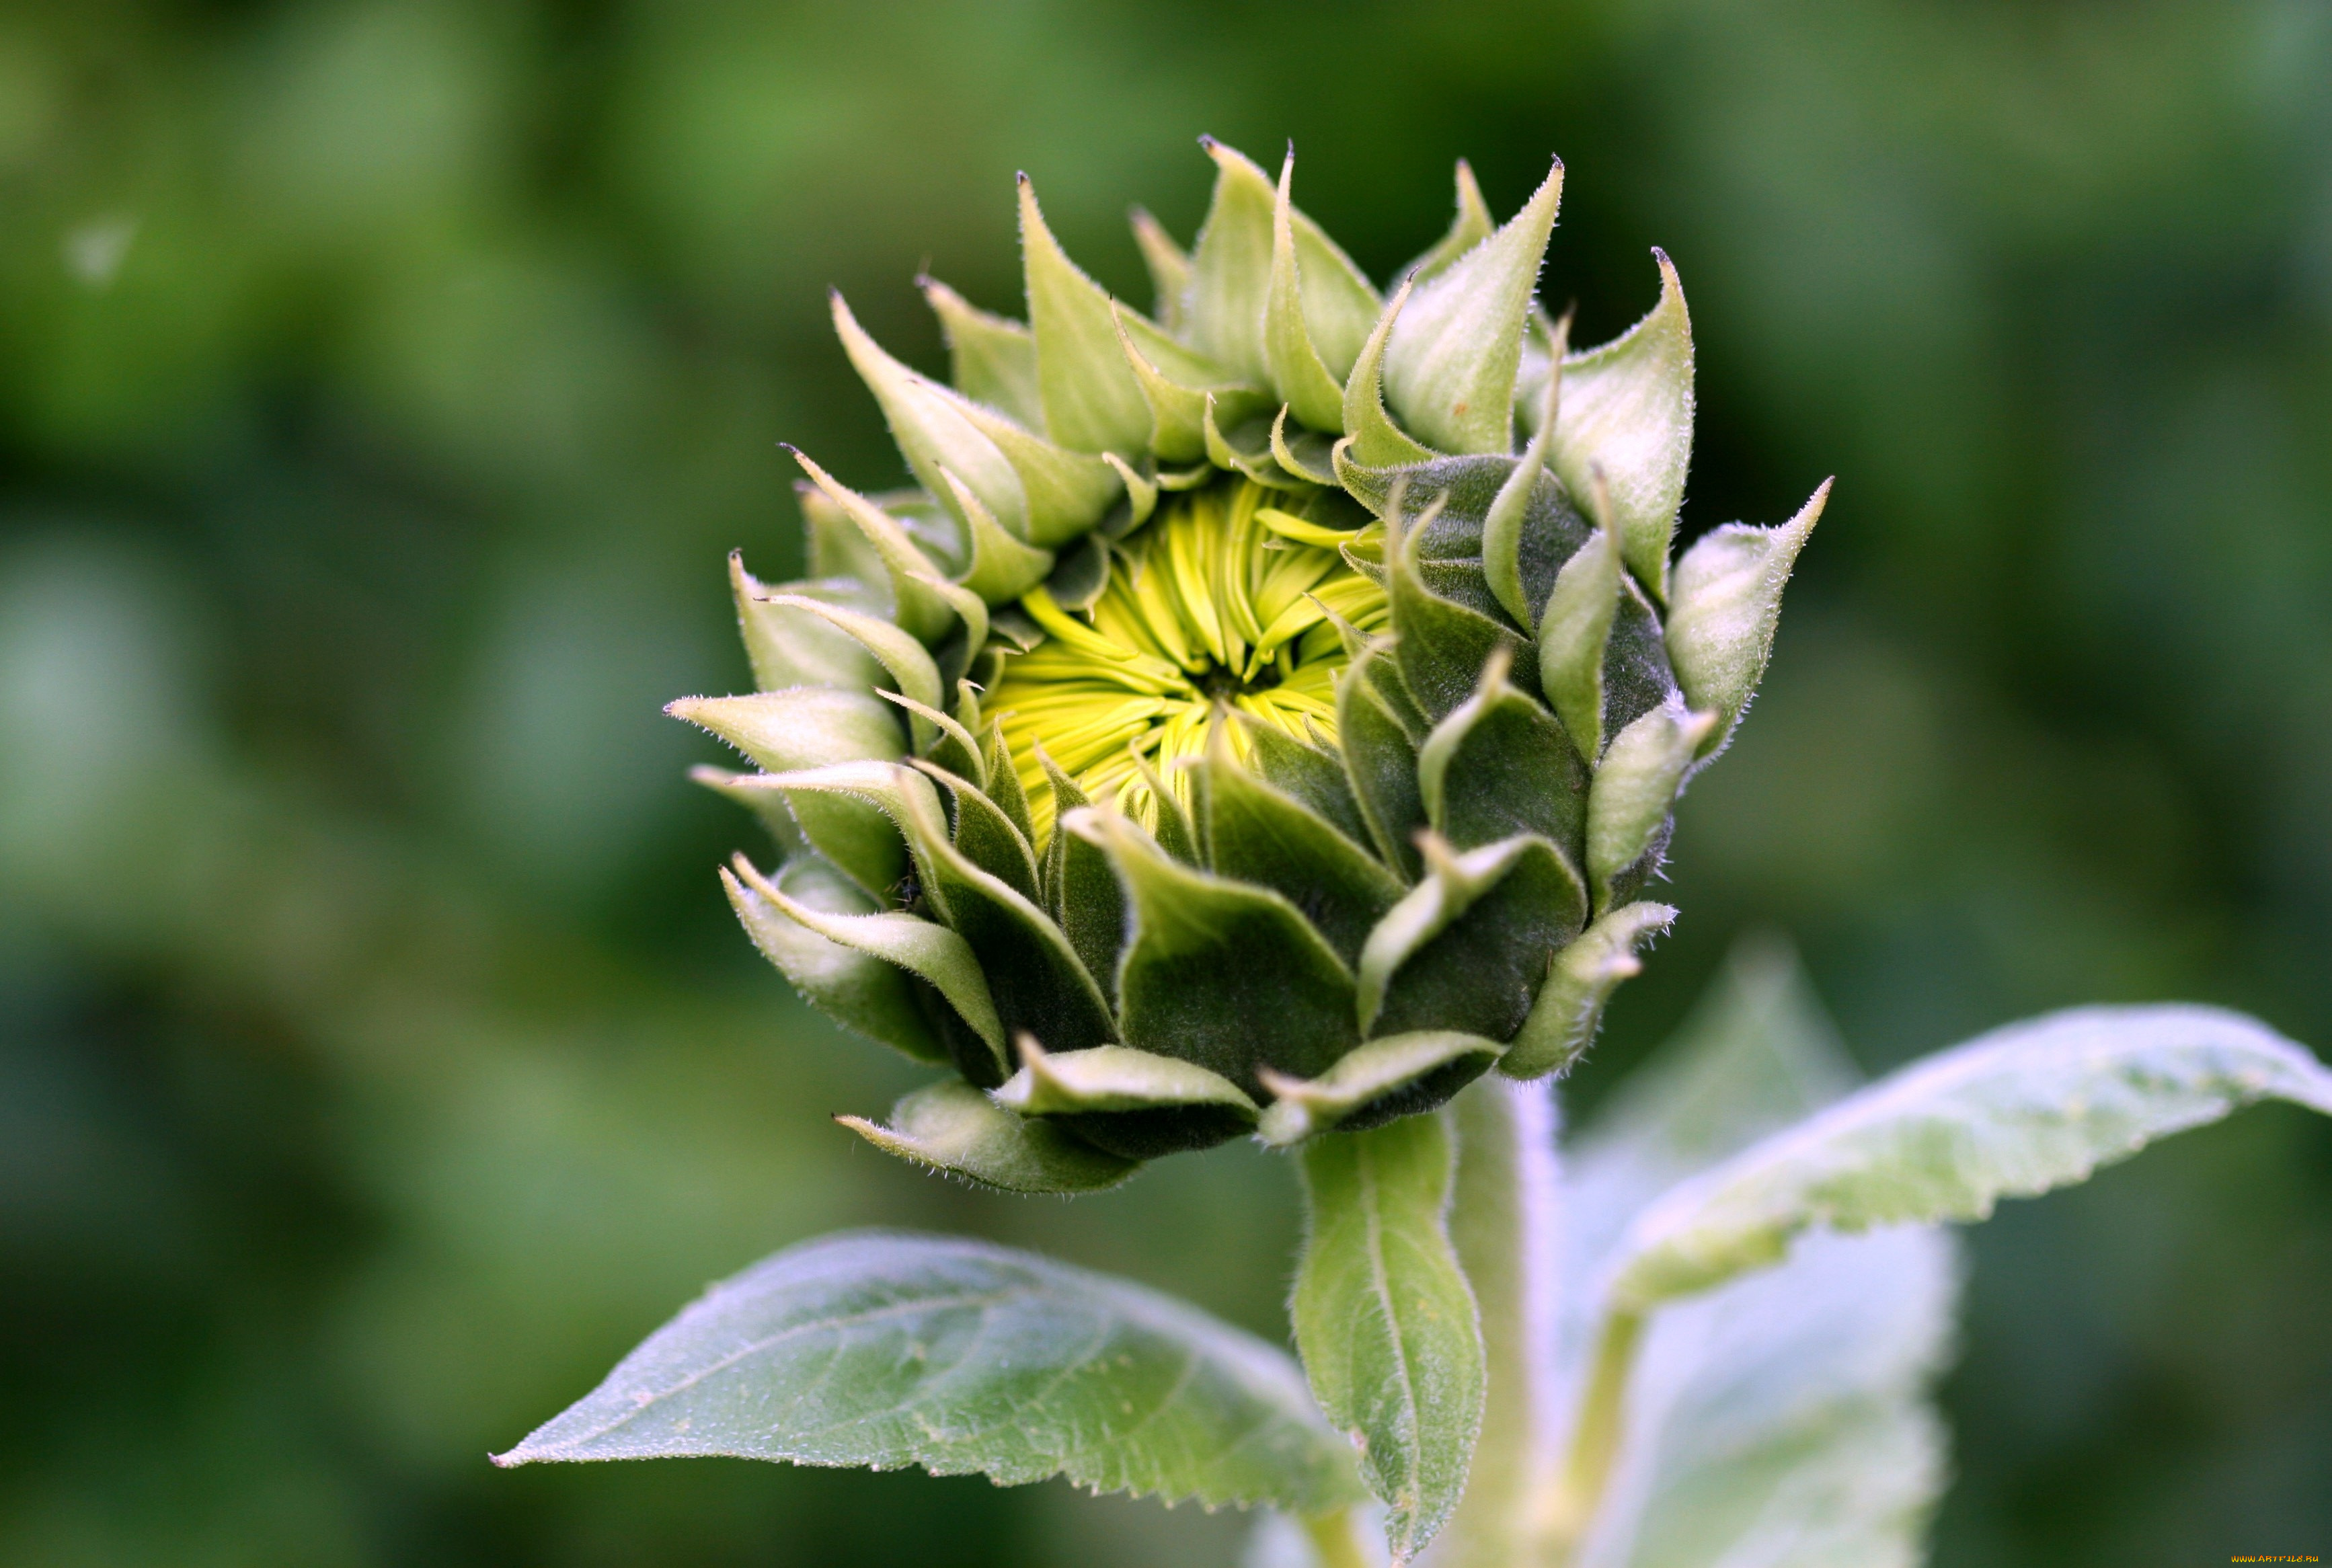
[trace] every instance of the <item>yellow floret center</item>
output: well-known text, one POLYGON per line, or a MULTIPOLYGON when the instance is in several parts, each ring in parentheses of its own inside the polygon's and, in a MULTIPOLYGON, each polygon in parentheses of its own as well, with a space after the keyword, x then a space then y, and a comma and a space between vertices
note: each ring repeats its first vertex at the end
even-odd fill
POLYGON ((1202 753, 1218 722, 1238 755, 1249 750, 1242 724, 1224 721, 1232 709, 1313 745, 1335 742, 1334 680, 1350 657, 1332 615, 1367 633, 1390 618, 1384 591, 1347 562, 1341 547, 1369 552, 1380 531, 1329 529, 1282 508, 1286 498, 1241 478, 1167 498, 1147 523, 1113 546, 1106 588, 1084 613, 1067 611, 1042 587, 1019 602, 1046 636, 1029 651, 1009 655, 985 706, 999 718, 1041 841, 1049 836, 1056 804, 1037 747, 1096 804, 1108 803, 1155 827, 1154 779, 1188 801, 1186 760, 1202 753))

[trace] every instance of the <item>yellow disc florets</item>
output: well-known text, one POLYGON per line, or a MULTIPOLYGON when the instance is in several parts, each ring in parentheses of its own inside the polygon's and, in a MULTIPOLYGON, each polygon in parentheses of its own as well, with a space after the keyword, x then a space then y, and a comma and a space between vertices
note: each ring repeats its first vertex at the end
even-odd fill
MULTIPOLYGON (((1151 521, 1113 547, 1107 585, 1084 614, 1068 612, 1042 587, 1019 601, 1047 636, 1033 649, 1009 657, 987 704, 1001 724, 1041 837, 1049 832, 1054 803, 1037 748, 1088 795, 1154 825, 1153 775, 1180 794, 1188 789, 1178 761, 1202 752, 1217 717, 1235 709, 1309 742, 1335 741, 1334 679, 1349 660, 1337 618, 1366 633, 1390 619, 1384 590, 1347 562, 1345 546, 1365 560, 1381 541, 1381 525, 1356 531, 1327 527, 1275 506, 1276 492, 1238 478, 1166 500, 1151 521)), ((1226 738, 1244 755, 1239 725, 1229 724, 1226 738)))

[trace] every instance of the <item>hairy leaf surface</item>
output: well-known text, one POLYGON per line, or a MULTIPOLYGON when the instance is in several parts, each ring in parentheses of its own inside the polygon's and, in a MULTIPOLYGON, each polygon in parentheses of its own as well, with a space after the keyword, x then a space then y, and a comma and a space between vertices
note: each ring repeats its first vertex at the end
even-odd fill
POLYGON ((2198 1006, 2079 1009, 2007 1028, 1913 1066, 1749 1150, 1660 1200, 1634 1221, 1614 1286, 1615 1299, 1638 1308, 1706 1288, 1782 1258, 1792 1237, 1815 1227, 1855 1231, 1890 1224, 1985 1219, 1999 1197, 2032 1196, 2086 1178, 2098 1167, 2134 1153, 2155 1138, 2208 1123, 2261 1097, 2281 1097, 2332 1114, 2332 1075, 2301 1048, 2243 1016, 2198 1006))
POLYGON ((1405 1562, 1429 1541, 1458 1505, 1483 1418, 1486 1381, 1485 1350, 1475 1303, 1443 1220, 1453 1177, 1454 1148, 1445 1114, 1414 1116, 1358 1134, 1330 1134, 1305 1146, 1304 1163, 1310 1222, 1291 1307, 1296 1336, 1314 1390, 1331 1419, 1353 1435, 1371 1488, 1387 1504, 1386 1536, 1396 1563, 1405 1562))
POLYGON ((1193 1308, 1133 1284, 975 1240, 863 1230, 822 1238, 786 1250, 716 1286, 625 1359, 597 1391, 529 1437, 497 1463, 718 1455, 883 1468, 917 1465, 934 1474, 981 1473, 1007 1486, 1063 1475, 1082 1487, 1219 1505, 1264 1503, 1309 1514, 1345 1506, 1361 1496, 1344 1441, 1321 1420, 1296 1370, 1281 1352, 1193 1308))

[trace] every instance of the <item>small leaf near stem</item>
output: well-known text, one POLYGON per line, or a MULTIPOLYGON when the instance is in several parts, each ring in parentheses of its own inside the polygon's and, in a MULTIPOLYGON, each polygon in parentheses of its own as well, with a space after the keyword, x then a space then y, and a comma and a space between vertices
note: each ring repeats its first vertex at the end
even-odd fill
POLYGON ((1475 1300, 1450 1243, 1444 1217, 1453 1176, 1454 1152, 1446 1114, 1409 1117, 1363 1133, 1331 1133, 1306 1145, 1303 1161, 1309 1224, 1290 1311, 1313 1391, 1332 1421, 1353 1438, 1364 1478, 1387 1506, 1386 1539, 1395 1564, 1410 1562, 1433 1538, 1459 1502, 1483 1415, 1486 1382, 1482 1336, 1475 1300))

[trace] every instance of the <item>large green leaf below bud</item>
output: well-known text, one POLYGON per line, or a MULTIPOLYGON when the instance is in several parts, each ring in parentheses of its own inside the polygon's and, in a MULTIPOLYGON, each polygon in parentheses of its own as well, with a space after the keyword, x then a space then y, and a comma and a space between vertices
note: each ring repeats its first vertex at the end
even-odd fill
POLYGON ((1349 1452, 1321 1420, 1284 1353, 1175 1300, 1123 1281, 970 1239, 865 1230, 823 1238, 788 1249, 719 1285, 625 1359, 598 1389, 495 1461, 501 1465, 706 1454, 888 1468, 912 1464, 940 1475, 982 1473, 1001 1485, 1030 1484, 1058 1474, 1088 1489, 1324 1513, 1360 1500, 1349 1452))

